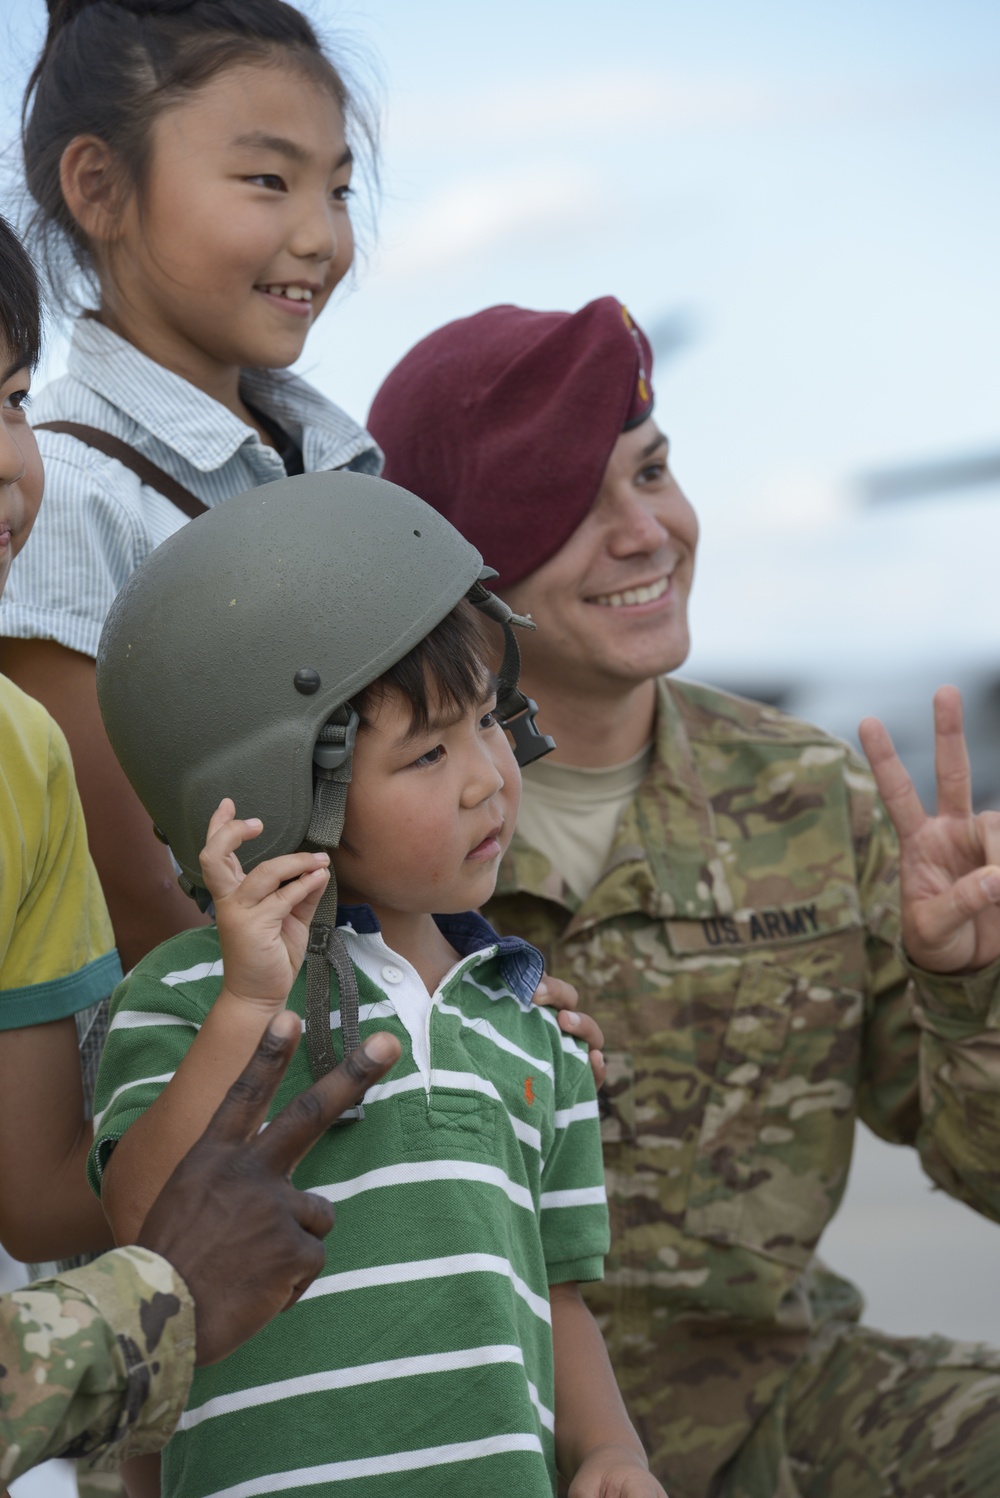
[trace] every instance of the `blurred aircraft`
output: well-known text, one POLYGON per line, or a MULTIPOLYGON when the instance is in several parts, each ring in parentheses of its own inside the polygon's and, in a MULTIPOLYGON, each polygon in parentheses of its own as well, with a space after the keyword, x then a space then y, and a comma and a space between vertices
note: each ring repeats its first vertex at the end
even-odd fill
POLYGON ((938 685, 951 682, 963 692, 976 806, 1000 806, 1000 450, 906 465, 863 476, 845 488, 840 505, 816 526, 783 534, 775 530, 722 541, 696 583, 692 674, 769 702, 855 743, 857 722, 870 713, 885 722, 928 810, 935 806, 931 697, 938 685))
MULTIPOLYGON (((681 673, 777 706, 857 745, 857 724, 870 714, 885 722, 928 810, 936 805, 931 697, 938 685, 956 684, 963 694, 976 805, 1000 807, 1000 448, 905 463, 858 476, 834 487, 824 512, 804 525, 762 521, 724 534, 714 531, 711 514, 703 512, 703 560, 692 599, 693 654, 681 673)), ((658 364, 673 358, 699 336, 698 318, 680 307, 648 320, 648 332, 658 364)))

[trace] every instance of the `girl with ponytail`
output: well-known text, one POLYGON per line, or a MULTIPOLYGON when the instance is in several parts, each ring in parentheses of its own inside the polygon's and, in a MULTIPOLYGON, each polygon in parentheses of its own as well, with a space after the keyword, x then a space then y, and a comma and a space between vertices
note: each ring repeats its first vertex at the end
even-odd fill
MULTIPOLYGON (((54 302, 76 315, 67 373, 38 395, 31 413, 45 467, 45 504, 0 611, 0 670, 46 706, 69 738, 91 844, 126 970, 161 940, 204 919, 176 884, 175 869, 111 752, 96 703, 95 658, 101 627, 115 594, 143 558, 192 516, 238 493, 290 473, 340 467, 378 473, 382 456, 367 432, 313 388, 285 372, 353 261, 354 243, 349 207, 352 169, 359 160, 374 177, 376 136, 372 115, 299 10, 275 0, 49 0, 49 32, 23 99, 22 144, 30 211, 26 234, 54 302)), ((17 1074, 0 1101, 0 1135, 47 1180, 47 1140, 81 1128, 78 1091, 52 1092, 52 1024, 22 1030, 17 1074)), ((107 1001, 77 1015, 85 1099, 91 1095, 107 1021, 107 1001)), ((159 1491, 158 1458, 137 1458, 122 1469, 131 1498, 153 1498, 159 1491)), ((100 1245, 81 1218, 78 1237, 52 1239, 51 1254, 100 1245)), ((120 1493, 111 1476, 80 1472, 80 1495, 120 1493)))
POLYGON ((21 123, 25 177, 31 201, 28 241, 58 303, 77 312, 67 375, 42 391, 32 411, 46 470, 46 506, 0 619, 0 669, 47 705, 70 739, 94 853, 126 970, 161 940, 202 919, 177 886, 168 851, 158 843, 106 740, 96 701, 94 656, 109 603, 137 564, 190 516, 232 495, 290 473, 340 467, 378 473, 382 457, 368 433, 310 386, 285 372, 302 352, 308 332, 352 264, 351 176, 358 159, 374 175, 376 138, 373 116, 298 9, 278 0, 50 0, 48 35, 26 90, 21 123))

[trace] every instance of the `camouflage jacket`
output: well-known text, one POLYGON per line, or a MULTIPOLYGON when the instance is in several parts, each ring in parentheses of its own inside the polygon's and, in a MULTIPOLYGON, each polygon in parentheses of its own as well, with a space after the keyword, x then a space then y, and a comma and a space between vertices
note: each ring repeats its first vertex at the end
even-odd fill
POLYGON ((85 1267, 0 1297, 0 1488, 34 1465, 54 1456, 89 1457, 91 1466, 111 1467, 132 1456, 159 1450, 170 1437, 186 1403, 194 1362, 194 1304, 184 1283, 167 1261, 147 1250, 134 1246, 114 1250, 85 1267))
POLYGON ((668 1470, 679 1491, 705 1492, 711 1472, 741 1443, 825 1318, 860 1314, 860 1295, 815 1259, 816 1246, 845 1189, 857 1116, 888 1140, 916 1145, 933 1181, 993 1218, 1000 1219, 1000 965, 962 981, 907 970, 898 952, 898 877, 895 838, 863 763, 843 744, 772 709, 693 684, 664 680, 659 691, 656 751, 650 773, 620 822, 602 877, 581 904, 541 852, 515 837, 486 915, 500 932, 520 934, 543 950, 549 971, 572 982, 605 1031, 609 1076, 604 1092, 605 1163, 612 1210, 612 1249, 605 1283, 586 1292, 605 1329, 616 1370, 648 1445, 676 1453, 668 1470), (670 1388, 667 1415, 653 1411, 662 1388, 670 1388))

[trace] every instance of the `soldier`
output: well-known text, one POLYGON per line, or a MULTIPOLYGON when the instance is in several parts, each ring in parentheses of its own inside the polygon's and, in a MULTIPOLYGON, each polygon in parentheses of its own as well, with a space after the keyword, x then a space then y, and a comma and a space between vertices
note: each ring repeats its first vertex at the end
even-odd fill
POLYGON ((397 1059, 399 1044, 385 1033, 372 1037, 343 1064, 285 1107, 262 1134, 259 1130, 296 1047, 301 1027, 294 1015, 277 1016, 200 1140, 179 1165, 147 1216, 136 1245, 115 1249, 87 1266, 0 1298, 0 1484, 53 1456, 85 1457, 99 1469, 111 1470, 127 1458, 159 1450, 170 1437, 186 1403, 193 1367, 225 1358, 279 1312, 296 1301, 325 1264, 322 1240, 333 1225, 334 1209, 325 1199, 293 1188, 289 1173, 322 1134, 397 1059))
POLYGON ((990 1217, 1000 1218, 1000 815, 973 816, 958 694, 943 688, 935 702, 940 815, 928 819, 881 725, 868 721, 862 732, 877 782, 847 746, 770 708, 672 677, 688 653, 687 606, 698 534, 697 518, 668 468, 668 441, 652 419, 651 348, 625 308, 608 296, 571 315, 496 306, 426 337, 391 373, 375 400, 368 425, 387 454, 386 475, 439 507, 500 570, 497 592, 539 626, 524 642, 523 683, 559 748, 526 773, 519 826, 486 914, 497 929, 526 937, 544 952, 547 970, 573 982, 608 1037, 604 1140, 613 1237, 606 1281, 587 1294, 603 1325, 630 1413, 672 1498, 883 1498, 995 1494, 1000 1460, 1000 1354, 938 1338, 899 1340, 862 1326, 860 1293, 820 1262, 815 1249, 844 1192, 857 1118, 887 1140, 914 1145, 934 1182, 990 1217))

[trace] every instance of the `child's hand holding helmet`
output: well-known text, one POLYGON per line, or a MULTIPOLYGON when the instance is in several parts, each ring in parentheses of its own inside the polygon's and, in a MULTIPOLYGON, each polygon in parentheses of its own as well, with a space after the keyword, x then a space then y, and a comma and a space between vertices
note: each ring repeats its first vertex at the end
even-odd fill
POLYGON ((282 1008, 305 957, 310 922, 329 879, 329 855, 324 852, 299 852, 268 859, 246 874, 236 855, 237 848, 260 835, 264 824, 257 818, 237 819, 233 800, 225 797, 210 820, 206 844, 199 857, 204 881, 213 898, 225 973, 225 988, 236 997, 273 1011, 282 1008))

